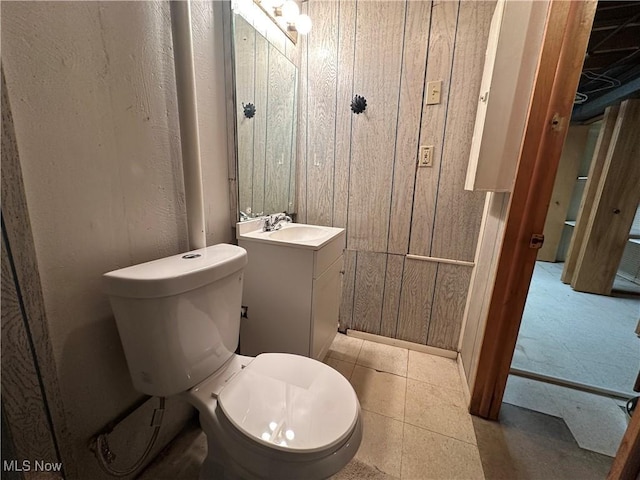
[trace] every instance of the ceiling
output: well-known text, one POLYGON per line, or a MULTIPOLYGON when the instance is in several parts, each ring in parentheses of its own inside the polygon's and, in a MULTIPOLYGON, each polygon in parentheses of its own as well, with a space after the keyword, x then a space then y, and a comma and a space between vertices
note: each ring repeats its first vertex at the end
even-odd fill
POLYGON ((633 96, 640 96, 640 1, 605 1, 601 0, 598 4, 576 97, 572 120, 580 122, 602 115, 607 105, 618 103, 623 99, 633 96))

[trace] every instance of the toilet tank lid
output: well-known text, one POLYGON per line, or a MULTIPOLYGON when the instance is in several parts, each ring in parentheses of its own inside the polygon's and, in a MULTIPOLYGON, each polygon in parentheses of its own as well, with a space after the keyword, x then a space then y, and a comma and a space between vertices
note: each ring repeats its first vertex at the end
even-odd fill
POLYGON ((157 298, 180 294, 200 287, 230 275, 244 268, 247 262, 247 252, 242 248, 234 245, 224 244, 218 244, 212 246, 132 266, 109 272, 103 275, 103 290, 107 295, 132 298, 157 298))

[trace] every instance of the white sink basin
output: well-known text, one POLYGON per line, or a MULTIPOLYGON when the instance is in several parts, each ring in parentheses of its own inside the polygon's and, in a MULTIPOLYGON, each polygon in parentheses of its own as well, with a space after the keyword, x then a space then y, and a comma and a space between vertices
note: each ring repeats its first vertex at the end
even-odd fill
POLYGON ((289 246, 297 248, 308 248, 313 250, 317 250, 339 237, 344 238, 345 232, 343 228, 330 227, 295 223, 283 223, 279 230, 266 232, 262 231, 262 222, 258 219, 254 220, 237 223, 237 237, 239 241, 253 241, 281 246, 289 246))
POLYGON ((311 241, 320 239, 327 236, 330 233, 323 229, 325 228, 305 225, 301 225, 299 226, 294 224, 281 229, 269 233, 268 236, 273 239, 295 242, 296 241, 311 241))

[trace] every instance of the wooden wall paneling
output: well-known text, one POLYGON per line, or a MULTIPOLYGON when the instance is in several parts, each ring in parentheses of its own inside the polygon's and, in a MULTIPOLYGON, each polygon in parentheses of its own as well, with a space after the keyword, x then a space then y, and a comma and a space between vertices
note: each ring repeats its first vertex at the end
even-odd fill
POLYGON ((342 296, 339 314, 339 328, 344 331, 345 330, 353 327, 353 312, 354 294, 355 282, 356 260, 356 251, 350 250, 344 250, 344 272, 342 282, 342 296))
POLYGON ((427 340, 431 309, 435 284, 437 266, 436 262, 418 260, 407 258, 405 262, 402 281, 396 338, 426 345, 427 340))
POLYGON ((339 0, 339 31, 338 54, 337 84, 335 150, 333 217, 333 226, 340 227, 346 227, 349 196, 349 175, 351 152, 352 113, 350 109, 350 103, 353 97, 353 77, 357 2, 350 0, 339 0))
POLYGON ((9 245, 13 246, 12 257, 15 269, 15 276, 21 291, 24 311, 29 328, 40 374, 40 380, 46 395, 46 403, 53 424, 55 439, 61 458, 64 462, 65 473, 70 477, 76 476, 75 457, 72 446, 72 439, 68 428, 57 375, 57 369, 50 338, 35 250, 29 216, 9 99, 3 69, 0 75, 1 95, 2 134, 0 151, 1 155, 1 197, 3 226, 9 245))
POLYGON ((433 105, 423 104, 419 145, 434 145, 433 167, 416 168, 416 175, 412 213, 409 253, 418 255, 429 256, 431 251, 431 245, 436 206, 436 201, 443 149, 445 121, 446 120, 451 78, 451 67, 453 59, 459 4, 457 0, 434 3, 432 10, 426 73, 425 82, 430 81, 442 80, 441 103, 433 105))
POLYGON ((337 60, 339 2, 318 1, 309 3, 309 14, 314 20, 314 27, 308 36, 308 69, 314 73, 307 78, 308 98, 308 107, 307 156, 306 160, 307 176, 307 223, 332 226, 335 148, 337 60))
POLYGON ((382 315, 379 334, 391 338, 395 338, 397 329, 399 308, 405 257, 404 255, 398 255, 388 254, 387 258, 382 311, 382 315))
POLYGON ((577 178, 590 127, 589 125, 571 125, 568 130, 556 176, 552 195, 544 227, 544 244, 538 252, 537 261, 556 262, 560 242, 573 192, 577 178))
POLYGON ((255 117, 251 119, 245 117, 242 104, 254 103, 255 62, 254 51, 257 32, 240 15, 234 15, 235 59, 235 87, 237 102, 236 108, 237 128, 237 150, 239 197, 239 209, 246 212, 247 208, 252 208, 253 177, 254 131, 255 117))
POLYGON ((472 267, 460 265, 440 263, 437 269, 433 302, 427 340, 428 345, 450 350, 457 350, 472 270, 472 267))
MULTIPOLYGON (((47 462, 55 462, 59 460, 46 409, 45 395, 41 388, 37 366, 29 339, 29 332, 26 330, 16 285, 16 280, 12 272, 4 234, 2 240, 1 271, 2 275, 1 280, 2 294, 1 299, 2 325, 1 332, 2 347, 1 351, 2 371, 2 403, 15 449, 16 459, 21 463, 22 459, 41 460, 47 462)), ((9 457, 2 460, 11 460, 9 457)))
POLYGON ((385 253, 358 251, 356 261, 352 326, 356 330, 375 334, 379 333, 382 315, 383 298, 387 257, 385 253))
POLYGON ((272 45, 286 57, 286 47, 287 43, 292 43, 281 29, 271 21, 266 22, 268 26, 266 32, 266 37, 270 44, 272 45))
POLYGON ((265 211, 265 179, 266 151, 268 99, 268 77, 269 45, 265 38, 256 34, 255 51, 255 73, 254 96, 254 104, 256 108, 256 112, 253 118, 254 128, 253 183, 252 187, 253 193, 253 213, 275 213, 265 211))
POLYGON ((577 261, 571 285, 575 290, 608 295, 611 291, 616 274, 640 200, 640 146, 640 141, 637 134, 637 127, 640 123, 640 99, 625 100, 621 105, 595 199, 585 232, 583 244, 577 261))
POLYGON ((366 112, 353 115, 347 234, 347 246, 352 249, 376 252, 383 252, 387 250, 395 136, 398 116, 398 87, 400 78, 405 11, 405 2, 365 2, 357 2, 356 42, 354 66, 354 93, 363 96, 367 102, 366 112))
POLYGON ((614 129, 619 112, 620 105, 607 107, 605 111, 604 117, 587 177, 587 181, 581 201, 575 225, 567 253, 561 279, 564 283, 569 284, 571 283, 580 251, 585 237, 584 236, 589 219, 589 215, 593 208, 594 201, 611 141, 614 129))
MULTIPOLYGON (((306 35, 300 35, 298 38, 299 64, 298 105, 297 137, 296 170, 296 212, 297 216, 296 221, 305 223, 307 219, 307 187, 308 189, 306 164, 307 158, 307 131, 308 111, 307 107, 308 95, 308 40, 306 35)), ((309 1, 302 4, 302 12, 308 15, 308 7, 309 1)))
POLYGON ((431 12, 431 2, 407 2, 402 59, 402 69, 399 88, 398 124, 396 133, 391 206, 389 217, 389 237, 387 249, 389 253, 406 254, 408 250, 413 196, 415 181, 424 87, 427 51, 429 39, 431 12))
POLYGON ((265 153, 265 212, 270 213, 289 211, 289 197, 288 193, 290 181, 292 132, 294 127, 295 82, 296 72, 295 66, 271 44, 269 48, 267 126, 265 153))
POLYGON ((480 192, 469 192, 464 190, 465 179, 475 121, 477 102, 484 64, 484 56, 495 2, 466 2, 461 2, 458 20, 450 91, 445 130, 445 134, 433 231, 433 238, 430 256, 469 261, 473 260, 477 241, 485 195, 480 192))

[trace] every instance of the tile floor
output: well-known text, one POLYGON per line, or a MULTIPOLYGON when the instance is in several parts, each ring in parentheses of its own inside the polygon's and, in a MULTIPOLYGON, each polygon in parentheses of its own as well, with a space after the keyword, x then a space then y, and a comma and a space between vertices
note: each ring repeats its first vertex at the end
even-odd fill
POLYGON ((357 394, 361 404, 365 435, 356 458, 393 478, 411 479, 424 478, 448 478, 475 479, 484 477, 471 416, 467 410, 456 362, 453 360, 337 334, 325 362, 349 379, 357 394))
MULTIPOLYGON (((364 438, 356 456, 333 480, 372 480, 485 479, 539 478, 576 479, 605 478, 612 459, 579 448, 561 419, 509 405, 503 407, 500 424, 470 417, 465 405, 459 373, 455 360, 439 357, 337 334, 325 361, 348 378, 356 391, 361 404, 364 424, 364 438)), ((195 480, 206 454, 206 438, 194 420, 137 478, 144 480, 195 480)))

